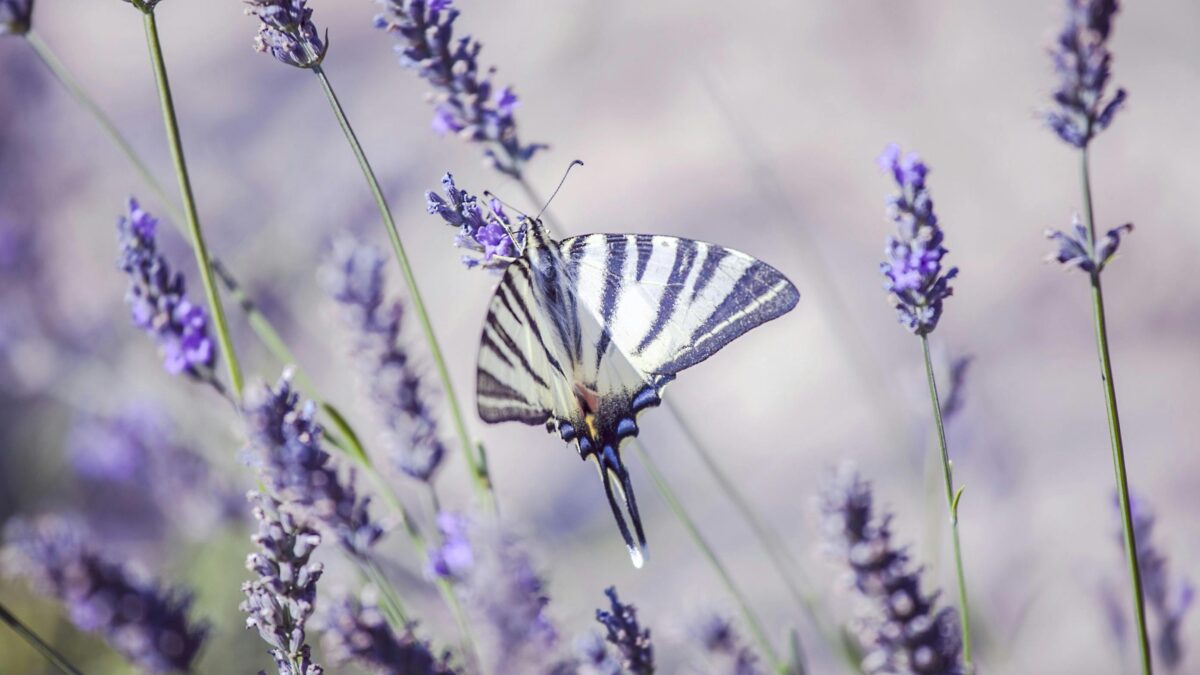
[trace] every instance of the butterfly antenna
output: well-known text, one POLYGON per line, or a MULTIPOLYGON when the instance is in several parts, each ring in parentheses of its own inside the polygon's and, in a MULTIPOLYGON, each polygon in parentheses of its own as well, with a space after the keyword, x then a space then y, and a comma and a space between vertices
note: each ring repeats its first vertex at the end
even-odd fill
POLYGON ((575 159, 569 165, 565 171, 558 185, 545 204, 535 218, 535 220, 540 219, 541 215, 543 214, 560 190, 571 171, 576 166, 583 166, 584 164, 581 160, 575 159))

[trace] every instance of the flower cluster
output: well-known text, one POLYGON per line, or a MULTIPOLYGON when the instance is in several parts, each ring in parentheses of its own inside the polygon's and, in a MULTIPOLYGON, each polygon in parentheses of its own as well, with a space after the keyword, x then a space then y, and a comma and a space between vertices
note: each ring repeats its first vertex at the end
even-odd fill
POLYGON ((275 388, 261 385, 250 392, 245 413, 250 426, 250 436, 260 453, 261 469, 268 484, 283 501, 301 510, 304 516, 329 528, 348 552, 359 559, 365 558, 371 547, 382 535, 382 528, 370 519, 368 511, 369 497, 358 498, 355 493, 353 472, 345 482, 340 479, 328 453, 319 446, 323 430, 314 420, 315 407, 311 401, 300 404, 298 394, 291 389, 290 373, 285 373, 275 388))
POLYGON ((518 137, 514 113, 518 100, 511 87, 496 88, 491 81, 496 69, 490 68, 482 73, 477 59, 482 45, 469 36, 454 38, 453 25, 459 15, 458 10, 450 7, 452 0, 379 0, 384 12, 374 19, 377 27, 397 36, 400 43, 395 47, 403 66, 413 69, 435 89, 433 100, 435 107, 433 129, 442 134, 453 133, 469 141, 490 144, 484 155, 490 165, 507 175, 519 178, 524 163, 545 146, 541 144, 522 145, 518 137))
POLYGON ((118 233, 120 249, 119 267, 130 276, 125 299, 130 308, 134 324, 156 339, 167 371, 173 374, 185 373, 194 378, 213 382, 211 372, 216 356, 216 348, 209 335, 207 314, 203 308, 193 304, 186 298, 184 277, 178 273, 173 273, 166 258, 158 252, 156 241, 157 219, 141 208, 135 199, 129 198, 127 215, 118 219, 118 233))
POLYGON ((446 198, 433 191, 426 191, 427 212, 441 217, 446 223, 459 229, 455 242, 456 246, 474 252, 475 256, 463 256, 463 262, 468 268, 479 266, 497 271, 504 269, 519 253, 524 244, 524 234, 519 232, 513 240, 513 224, 498 200, 494 198, 490 199, 486 207, 481 205, 477 197, 464 190, 458 189, 451 174, 447 172, 441 180, 446 198))
POLYGON ((1128 223, 1109 230, 1098 245, 1094 244, 1091 233, 1076 214, 1073 218, 1071 231, 1047 230, 1045 235, 1057 244, 1058 249, 1048 256, 1047 260, 1058 262, 1068 268, 1077 268, 1092 275, 1098 275, 1115 255, 1121 242, 1121 237, 1133 231, 1133 225, 1128 223))
POLYGON ((595 619, 607 629, 607 641, 616 647, 621 656, 621 661, 624 671, 637 675, 652 675, 655 669, 653 647, 651 642, 649 629, 642 629, 637 620, 635 606, 621 603, 614 587, 609 587, 604 591, 610 602, 610 610, 597 610, 595 619))
POLYGON ((888 237, 885 250, 886 260, 880 268, 886 279, 884 286, 902 324, 915 334, 924 336, 935 329, 942 313, 944 299, 953 294, 949 283, 957 274, 957 268, 951 268, 943 274, 941 260, 948 251, 943 245, 943 234, 934 211, 934 206, 925 184, 928 168, 915 153, 902 154, 898 145, 890 144, 877 161, 894 179, 901 192, 888 200, 888 215, 898 228, 897 234, 888 237))
POLYGON ((436 520, 440 536, 441 545, 429 551, 428 570, 431 576, 454 581, 460 581, 466 579, 474 563, 474 555, 468 535, 468 521, 464 516, 450 512, 440 512, 436 520))
POLYGON ((316 600, 317 584, 324 570, 320 562, 310 562, 310 556, 320 543, 320 536, 313 530, 297 522, 275 499, 258 492, 247 495, 252 504, 252 513, 258 524, 258 531, 251 539, 259 551, 247 556, 246 567, 258 577, 241 585, 246 599, 238 608, 247 614, 246 628, 255 627, 263 640, 272 647, 271 653, 280 675, 321 675, 324 670, 313 662, 306 639, 306 624, 313 612, 316 600))
POLYGON ((449 664, 448 653, 436 658, 432 653, 429 645, 416 638, 410 630, 398 637, 389 627, 380 611, 372 605, 365 605, 354 598, 348 596, 335 601, 323 614, 323 647, 331 662, 340 667, 352 662, 374 675, 451 675, 456 672, 449 664))
POLYGON ((301 68, 313 68, 321 63, 328 49, 327 40, 322 39, 311 19, 313 9, 307 8, 307 0, 246 0, 245 14, 255 16, 261 22, 255 44, 255 49, 260 52, 268 52, 282 63, 301 68))
POLYGON ((1067 0, 1067 19, 1050 52, 1060 81, 1053 96, 1058 108, 1045 112, 1046 123, 1062 140, 1078 148, 1085 148, 1093 138, 1107 127, 1127 98, 1125 90, 1120 88, 1108 99, 1105 91, 1110 77, 1111 55, 1107 46, 1118 4, 1116 0, 1067 0))
POLYGON ((390 457, 401 471, 421 481, 430 482, 445 456, 445 448, 439 436, 436 419, 426 397, 421 378, 401 337, 403 307, 399 301, 388 304, 384 297, 384 257, 374 248, 360 244, 351 238, 336 240, 321 274, 326 290, 340 305, 345 322, 353 334, 355 355, 369 385, 370 392, 380 412, 388 432, 385 438, 390 457))
POLYGON ((751 648, 743 644, 741 639, 730 620, 723 616, 712 614, 703 618, 692 630, 695 639, 710 656, 731 662, 730 672, 734 675, 764 675, 758 664, 758 658, 751 648))
POLYGON ((963 672, 959 660, 962 644, 956 611, 950 608, 935 609, 937 594, 927 595, 922 591, 919 570, 912 570, 907 552, 893 545, 889 515, 878 516, 874 511, 872 489, 850 467, 841 467, 823 488, 820 503, 826 538, 837 558, 849 567, 853 583, 861 595, 873 603, 876 610, 859 625, 860 638, 868 651, 861 666, 869 673, 959 674, 963 672))
POLYGON ((23 35, 28 32, 31 26, 31 18, 34 0, 0 0, 0 36, 11 34, 16 35, 23 35))
POLYGON ((124 566, 101 556, 85 541, 79 529, 62 518, 49 516, 34 520, 14 519, 5 529, 5 547, 0 558, 6 573, 25 578, 38 592, 52 597, 65 604, 72 622, 83 631, 99 633, 115 650, 140 669, 156 673, 189 671, 209 632, 206 625, 192 623, 189 619, 190 595, 176 590, 168 590, 137 576, 124 566))
MULTIPOLYGON (((1145 600, 1158 619, 1158 633, 1155 644, 1159 660, 1167 670, 1175 670, 1183 660, 1183 647, 1180 634, 1183 622, 1194 601, 1195 589, 1187 579, 1174 585, 1168 573, 1166 556, 1153 544, 1153 536, 1156 519, 1155 515, 1144 501, 1131 496, 1131 507, 1134 534, 1145 600)), ((1124 549, 1123 531, 1117 530, 1117 543, 1124 549)), ((1113 497, 1118 516, 1120 512, 1119 498, 1113 497)))

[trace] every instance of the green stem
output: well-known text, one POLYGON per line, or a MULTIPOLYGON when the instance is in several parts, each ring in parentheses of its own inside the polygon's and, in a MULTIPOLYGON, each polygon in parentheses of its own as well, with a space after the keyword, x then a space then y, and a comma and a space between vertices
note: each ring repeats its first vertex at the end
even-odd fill
POLYGON ((485 473, 483 460, 476 456, 466 424, 465 417, 453 386, 449 371, 419 289, 392 214, 375 174, 334 90, 324 70, 319 65, 312 68, 319 80, 342 130, 352 150, 376 202, 405 282, 409 290, 411 303, 426 339, 448 403, 455 428, 461 444, 464 457, 468 463, 476 493, 488 510, 494 508, 492 489, 489 476, 485 473))
POLYGON ((637 439, 632 439, 631 443, 655 484, 661 495, 677 518, 684 526, 692 540, 718 575, 722 583, 737 603, 747 625, 772 669, 784 675, 788 672, 788 668, 780 659, 767 636, 762 624, 750 606, 746 597, 737 585, 725 566, 721 563, 712 547, 704 538, 695 522, 689 515, 668 484, 656 464, 637 439))
POLYGON ((60 671, 68 675, 82 675, 82 671, 73 666, 66 658, 53 647, 20 621, 0 602, 0 621, 6 624, 25 641, 60 671))
MULTIPOLYGON (((1106 320, 1099 269, 1091 273, 1091 287, 1097 346, 1102 378, 1104 384, 1107 417, 1115 476, 1120 504, 1125 549, 1131 582, 1137 625, 1142 674, 1150 675, 1153 671, 1143 589, 1131 508, 1123 444, 1107 332, 1106 320)), ((1086 221, 1093 251, 1096 243, 1096 228, 1090 182, 1088 154, 1085 146, 1081 159, 1081 177, 1086 221)))
POLYGON ((940 399, 938 395, 927 335, 921 335, 926 372, 941 455, 946 499, 950 518, 960 610, 960 621, 963 644, 963 660, 965 669, 968 673, 973 672, 971 648, 969 610, 958 526, 958 500, 961 495, 961 490, 956 493, 953 486, 952 464, 949 455, 942 416, 940 399))
POLYGON ((213 277, 206 246, 201 228, 186 164, 179 128, 158 33, 154 9, 150 8, 144 12, 145 32, 160 98, 163 116, 184 207, 185 217, 209 307, 228 371, 231 385, 237 399, 242 400, 243 380, 222 306, 213 277))

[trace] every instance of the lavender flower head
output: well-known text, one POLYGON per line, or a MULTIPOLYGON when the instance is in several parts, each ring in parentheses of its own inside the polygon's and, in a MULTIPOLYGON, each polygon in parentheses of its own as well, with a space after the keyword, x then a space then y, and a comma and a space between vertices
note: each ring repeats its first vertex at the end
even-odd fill
POLYGON ((428 213, 440 216, 447 224, 459 228, 459 232, 455 239, 455 246, 472 251, 475 255, 463 256, 462 261, 468 268, 479 266, 495 271, 501 271, 519 255, 524 243, 524 232, 516 234, 516 242, 510 234, 514 231, 513 223, 497 199, 491 198, 486 206, 481 206, 478 198, 464 190, 458 189, 451 174, 447 172, 441 180, 446 198, 432 191, 426 191, 428 213))
POLYGON ((860 638, 868 651, 862 663, 864 671, 871 673, 959 674, 963 672, 959 659, 962 645, 957 615, 952 608, 936 609, 937 593, 928 596, 921 590, 920 571, 912 569, 907 552, 893 545, 889 514, 875 514, 871 486, 848 467, 842 467, 824 487, 820 500, 826 538, 834 555, 848 566, 852 583, 861 595, 872 602, 876 609, 857 626, 860 638))
POLYGON ((245 14, 257 17, 261 22, 255 44, 255 51, 269 53, 282 63, 300 68, 311 69, 321 64, 328 49, 327 40, 322 39, 311 19, 313 9, 307 8, 307 0, 246 0, 245 14))
POLYGON ((941 260, 948 251, 942 244, 944 238, 925 183, 928 168, 915 153, 902 154, 898 145, 890 144, 878 159, 879 166, 893 177, 901 193, 888 199, 888 216, 898 227, 898 233, 888 237, 885 250, 886 260, 879 266, 886 279, 884 286, 890 293, 889 299, 897 311, 899 321, 916 335, 926 335, 935 329, 942 313, 944 299, 953 294, 949 282, 959 271, 952 267, 943 274, 941 260))
POLYGON ((330 661, 339 668, 352 662, 373 675, 451 675, 456 672, 449 664, 448 653, 436 658, 432 653, 428 644, 419 640, 409 631, 398 637, 388 625, 381 612, 372 604, 365 604, 348 595, 334 602, 323 614, 323 646, 330 661))
POLYGON ((354 342, 353 350, 387 430, 385 440, 394 463, 401 471, 421 481, 430 482, 445 456, 445 447, 439 436, 436 418, 430 405, 421 378, 401 335, 404 308, 399 301, 387 303, 384 297, 384 258, 377 249, 348 238, 336 240, 321 273, 323 284, 329 293, 340 305, 345 322, 352 333, 354 342))
POLYGON ((621 664, 609 652, 606 640, 594 632, 589 631, 576 637, 573 644, 574 658, 566 660, 559 664, 557 668, 551 670, 552 675, 619 675, 623 672, 621 664))
POLYGON ((714 614, 706 617, 697 624, 692 630, 694 637, 708 654, 721 660, 731 661, 731 675, 765 675, 758 665, 758 657, 751 649, 743 643, 740 637, 729 618, 714 614))
POLYGON ((372 521, 368 512, 369 497, 357 498, 353 473, 344 481, 340 479, 329 455, 319 446, 323 430, 314 420, 315 406, 310 400, 300 404, 299 395, 291 389, 290 373, 285 373, 274 389, 263 384, 250 392, 245 412, 250 428, 250 436, 259 452, 263 477, 282 501, 297 508, 297 514, 328 528, 347 552, 360 559, 365 558, 373 545, 382 535, 381 527, 372 521))
POLYGON ((1077 214, 1073 216, 1071 231, 1067 232, 1056 230, 1046 230, 1046 236, 1057 244, 1057 250, 1048 255, 1047 260, 1061 263, 1066 269, 1077 268, 1091 275, 1098 275, 1115 255, 1121 242, 1121 237, 1133 231, 1133 224, 1127 223, 1109 230, 1097 247, 1093 244, 1091 232, 1084 225, 1077 214))
POLYGON ((55 598, 66 606, 72 622, 83 631, 99 633, 123 657, 142 670, 157 673, 190 671, 209 631, 206 625, 192 623, 187 617, 192 598, 187 593, 165 589, 132 573, 129 569, 98 554, 83 538, 81 531, 66 520, 50 516, 35 520, 13 519, 5 529, 5 547, 0 553, 0 563, 7 574, 24 578, 41 594, 55 598))
POLYGON ((261 638, 272 647, 271 654, 280 675, 321 675, 324 670, 313 662, 306 639, 306 624, 313 612, 316 600, 317 584, 324 570, 320 562, 310 562, 310 556, 320 543, 320 536, 313 530, 298 523, 290 513, 280 509, 280 503, 265 494, 253 492, 248 495, 259 529, 251 539, 259 551, 247 556, 246 567, 257 576, 241 586, 246 599, 238 608, 248 615, 245 627, 257 629, 261 638))
POLYGON ((1057 108, 1047 111, 1044 116, 1047 124, 1062 140, 1078 148, 1085 148, 1095 136, 1109 126, 1115 114, 1125 102, 1127 95, 1124 89, 1118 88, 1111 98, 1106 97, 1106 88, 1110 78, 1111 56, 1107 46, 1118 4, 1116 0, 1066 0, 1067 18, 1050 53, 1060 82, 1053 96, 1057 108))
POLYGON ((494 168, 509 176, 520 178, 523 164, 546 145, 541 144, 523 145, 518 138, 514 113, 518 100, 511 87, 498 88, 492 83, 495 67, 481 73, 478 58, 482 45, 469 36, 454 38, 453 25, 460 13, 450 6, 452 0, 377 0, 384 10, 375 19, 375 26, 395 35, 400 43, 395 48, 404 67, 413 69, 435 89, 432 98, 435 108, 433 127, 439 134, 453 133, 469 141, 489 144, 485 154, 486 161, 494 168))
MULTIPOLYGON (((1158 633, 1155 640, 1156 653, 1161 664, 1168 670, 1176 670, 1183 660, 1183 644, 1181 638, 1182 624, 1195 600, 1195 588, 1188 579, 1174 584, 1168 573, 1167 557, 1154 545, 1153 537, 1156 520, 1155 514, 1143 500, 1131 495, 1130 499, 1137 553, 1145 599, 1158 621, 1158 633)), ((1117 530, 1117 542, 1124 551, 1123 531, 1117 530)), ((1119 518, 1120 512, 1120 499, 1115 494, 1113 503, 1119 518)))
POLYGON ((209 335, 207 314, 203 308, 192 304, 186 297, 184 276, 173 272, 166 258, 158 252, 156 242, 157 219, 141 208, 135 199, 129 198, 127 214, 118 220, 118 234, 120 249, 119 267, 130 276, 125 298, 135 325, 154 337, 158 344, 167 371, 173 374, 185 373, 195 379, 216 383, 211 373, 216 357, 216 348, 209 335))
POLYGON ((9 35, 25 35, 31 27, 31 17, 33 9, 34 0, 0 0, 0 36, 9 35))
POLYGON ((621 656, 621 664, 625 671, 634 675, 652 675, 655 669, 653 647, 651 642, 649 629, 643 629, 637 621, 635 606, 621 603, 614 587, 610 587, 604 591, 610 602, 610 611, 597 610, 595 619, 607 629, 607 641, 616 647, 621 656))
POLYGON ((442 512, 437 515, 436 521, 441 540, 440 546, 430 550, 427 568, 431 576, 452 581, 463 581, 467 578, 475 562, 474 555, 468 535, 468 521, 466 517, 452 512, 442 512))

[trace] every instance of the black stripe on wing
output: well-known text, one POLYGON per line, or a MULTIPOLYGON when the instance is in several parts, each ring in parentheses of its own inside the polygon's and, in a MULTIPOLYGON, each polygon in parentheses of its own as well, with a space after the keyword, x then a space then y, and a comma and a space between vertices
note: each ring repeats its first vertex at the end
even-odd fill
POLYGON ((678 299, 699 253, 698 242, 686 239, 679 239, 675 251, 675 255, 671 271, 663 292, 652 325, 635 350, 640 353, 646 349, 666 328, 672 319, 678 299))
POLYGON ((622 289, 623 274, 627 255, 628 238, 608 238, 604 240, 605 250, 605 274, 602 288, 600 313, 602 321, 601 333, 596 346, 596 362, 595 366, 598 370, 611 341, 612 324, 622 289))

